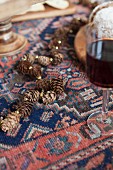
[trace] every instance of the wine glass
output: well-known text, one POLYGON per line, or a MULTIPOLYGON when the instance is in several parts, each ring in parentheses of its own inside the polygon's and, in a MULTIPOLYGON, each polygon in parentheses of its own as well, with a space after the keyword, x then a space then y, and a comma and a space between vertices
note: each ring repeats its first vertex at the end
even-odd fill
POLYGON ((27 39, 23 36, 19 34, 14 33, 12 29, 12 27, 11 18, 15 15, 27 10, 28 9, 29 9, 33 4, 43 2, 46 0, 0 0, 0 56, 9 55, 13 55, 18 53, 25 47, 27 43, 27 39))
POLYGON ((95 133, 99 130, 101 135, 108 135, 113 134, 113 115, 112 111, 109 111, 108 106, 110 95, 110 91, 112 90, 113 86, 113 39, 112 37, 108 38, 103 37, 103 34, 101 34, 101 30, 99 28, 97 31, 96 27, 95 29, 92 23, 91 23, 86 26, 86 51, 86 71, 90 82, 97 86, 102 88, 103 93, 103 97, 102 108, 99 110, 93 113, 89 116, 87 120, 87 124, 91 131, 95 133))

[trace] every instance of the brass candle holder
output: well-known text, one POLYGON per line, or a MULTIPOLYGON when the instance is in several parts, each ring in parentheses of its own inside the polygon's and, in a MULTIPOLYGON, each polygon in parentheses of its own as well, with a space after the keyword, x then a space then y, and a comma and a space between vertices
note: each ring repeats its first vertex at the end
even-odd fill
POLYGON ((11 17, 30 8, 30 6, 36 3, 44 2, 46 0, 2 0, 0 3, 0 56, 9 55, 13 55, 18 53, 25 47, 27 43, 27 39, 23 36, 15 33, 15 32, 12 31, 12 28, 11 17))

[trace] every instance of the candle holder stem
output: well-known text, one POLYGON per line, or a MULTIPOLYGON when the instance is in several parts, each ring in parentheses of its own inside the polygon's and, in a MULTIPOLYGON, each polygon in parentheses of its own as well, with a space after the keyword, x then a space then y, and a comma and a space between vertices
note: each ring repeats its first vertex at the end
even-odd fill
POLYGON ((12 31, 12 27, 11 18, 6 18, 8 19, 1 20, 0 23, 0 56, 5 56, 3 55, 7 56, 14 55, 20 52, 25 46, 27 42, 27 40, 24 36, 17 34, 12 31))

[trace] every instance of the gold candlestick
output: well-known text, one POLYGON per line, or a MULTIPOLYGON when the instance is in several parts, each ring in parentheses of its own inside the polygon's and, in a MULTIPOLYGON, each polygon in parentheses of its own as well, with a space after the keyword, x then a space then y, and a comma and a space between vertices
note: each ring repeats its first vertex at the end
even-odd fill
POLYGON ((12 28, 11 17, 30 8, 30 6, 36 3, 44 2, 46 0, 3 0, 1 1, 0 2, 0 56, 9 55, 13 55, 19 53, 26 45, 27 44, 27 40, 24 36, 17 34, 12 31, 12 28))

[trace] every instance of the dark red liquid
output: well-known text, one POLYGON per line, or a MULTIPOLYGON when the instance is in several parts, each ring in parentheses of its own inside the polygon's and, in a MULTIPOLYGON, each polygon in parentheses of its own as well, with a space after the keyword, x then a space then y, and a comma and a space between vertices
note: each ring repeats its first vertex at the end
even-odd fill
POLYGON ((105 39, 104 40, 100 40, 92 43, 93 44, 89 44, 88 48, 87 57, 87 74, 89 78, 90 81, 94 84, 98 86, 108 88, 113 87, 113 40, 105 39))

